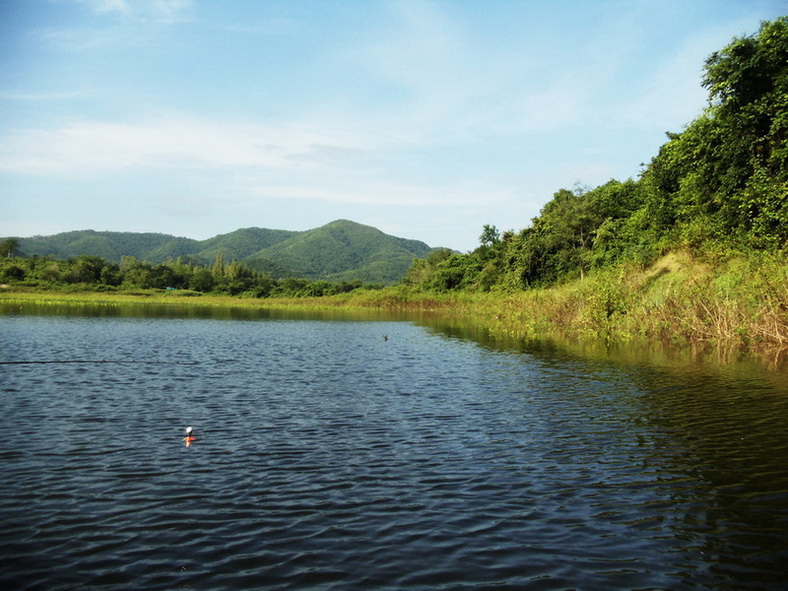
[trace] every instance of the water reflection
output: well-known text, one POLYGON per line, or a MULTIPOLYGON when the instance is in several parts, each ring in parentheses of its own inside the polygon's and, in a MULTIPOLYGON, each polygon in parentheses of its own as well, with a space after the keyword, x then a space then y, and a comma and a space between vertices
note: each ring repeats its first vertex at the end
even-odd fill
MULTIPOLYGON (((582 403, 597 405, 596 413, 621 418, 640 446, 649 450, 639 476, 642 484, 670 489, 671 506, 664 509, 675 537, 685 542, 683 562, 687 581, 698 576, 698 560, 715 573, 721 588, 734 589, 779 584, 788 579, 788 441, 788 376, 785 371, 765 371, 759 360, 742 355, 736 360, 721 364, 696 352, 671 348, 642 348, 559 344, 554 341, 522 340, 490 333, 484 328, 454 321, 446 323, 431 321, 429 328, 450 338, 468 338, 493 351, 514 350, 534 357, 550 366, 571 367, 578 380, 604 380, 607 389, 603 394, 588 387, 582 403)), ((571 426, 562 421, 559 432, 571 433, 571 426)))
POLYGON ((168 306, 161 317, 16 317, 3 319, 6 359, 92 357, 175 361, 167 364, 60 364, 2 367, 0 410, 5 445, 0 450, 0 548, 7 560, 8 588, 283 588, 532 588, 781 589, 788 575, 788 390, 783 372, 766 372, 749 362, 721 365, 672 351, 652 355, 501 337, 475 325, 423 315, 401 323, 377 316, 349 323, 328 312, 308 322, 281 311, 241 310, 242 316, 177 316, 168 306), (200 432, 199 445, 182 439, 187 423, 200 432))
POLYGON ((56 302, 38 303, 34 302, 12 303, 0 301, 0 316, 30 316, 101 318, 165 318, 227 320, 262 320, 273 319, 383 321, 407 319, 409 315, 403 312, 393 311, 359 310, 347 310, 339 308, 314 309, 296 308, 267 308, 263 306, 240 306, 236 307, 170 303, 82 303, 56 302))
POLYGON ((637 376, 639 389, 646 395, 641 396, 642 415, 667 443, 661 460, 676 473, 684 475, 695 483, 690 495, 677 499, 677 504, 684 507, 684 518, 675 524, 677 535, 694 541, 699 553, 715 563, 714 568, 735 580, 745 573, 757 573, 757 580, 775 583, 787 579, 788 571, 776 558, 788 555, 788 542, 784 533, 788 530, 788 438, 788 392, 779 376, 754 375, 749 369, 736 373, 729 368, 715 372, 699 366, 694 372, 686 368, 679 373, 660 371, 641 372, 637 376))

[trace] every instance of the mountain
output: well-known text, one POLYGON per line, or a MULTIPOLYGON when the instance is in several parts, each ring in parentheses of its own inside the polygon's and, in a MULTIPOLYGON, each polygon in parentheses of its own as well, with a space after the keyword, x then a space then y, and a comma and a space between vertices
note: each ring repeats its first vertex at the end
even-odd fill
POLYGON ((56 258, 67 258, 83 255, 95 255, 118 263, 124 255, 154 264, 179 257, 199 264, 212 264, 218 255, 228 262, 234 260, 278 278, 295 277, 333 281, 360 281, 387 284, 398 282, 405 275, 414 258, 425 258, 434 249, 422 242, 388 235, 375 228, 346 220, 338 220, 315 229, 304 231, 274 230, 254 227, 241 229, 204 240, 197 240, 156 233, 115 232, 87 230, 18 239, 20 252, 27 256, 50 256, 56 258))

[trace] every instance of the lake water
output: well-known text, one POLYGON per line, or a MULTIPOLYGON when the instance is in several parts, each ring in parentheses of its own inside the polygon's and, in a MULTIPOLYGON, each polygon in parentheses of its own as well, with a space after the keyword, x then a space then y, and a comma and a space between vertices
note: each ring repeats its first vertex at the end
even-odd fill
POLYGON ((0 318, 0 567, 1 589, 230 589, 784 589, 788 576, 788 390, 785 374, 742 364, 722 367, 680 358, 673 363, 613 355, 579 356, 545 343, 500 343, 473 332, 426 322, 243 317, 234 319, 7 315, 0 318), (182 438, 185 426, 194 425, 197 440, 187 448, 182 438))

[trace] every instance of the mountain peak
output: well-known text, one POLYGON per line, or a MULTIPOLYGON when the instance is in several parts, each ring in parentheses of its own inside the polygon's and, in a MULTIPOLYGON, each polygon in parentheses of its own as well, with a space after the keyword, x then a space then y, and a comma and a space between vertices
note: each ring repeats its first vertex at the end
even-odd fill
POLYGON ((107 232, 88 230, 67 232, 45 237, 19 238, 19 250, 29 256, 51 256, 55 258, 67 258, 82 255, 95 255, 118 263, 123 256, 133 256, 142 261, 158 264, 170 259, 181 258, 199 264, 211 264, 218 256, 237 261, 278 278, 289 276, 334 281, 356 281, 389 284, 395 283, 403 278, 415 258, 425 258, 434 249, 422 242, 388 235, 376 228, 345 219, 337 219, 323 226, 305 231, 293 231, 248 227, 200 241, 163 234, 123 232, 107 232))

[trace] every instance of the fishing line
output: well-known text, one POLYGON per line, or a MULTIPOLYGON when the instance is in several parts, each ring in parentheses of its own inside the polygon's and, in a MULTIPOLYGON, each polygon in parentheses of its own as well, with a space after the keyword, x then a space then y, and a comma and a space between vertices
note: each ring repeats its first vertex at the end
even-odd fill
POLYGON ((137 364, 141 365, 145 364, 152 365, 198 365, 197 361, 168 361, 146 360, 102 360, 80 359, 72 360, 29 360, 7 361, 0 361, 0 365, 27 365, 50 364, 137 364))

